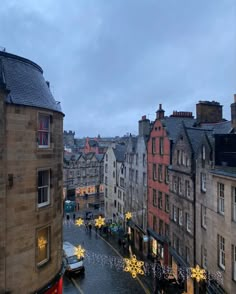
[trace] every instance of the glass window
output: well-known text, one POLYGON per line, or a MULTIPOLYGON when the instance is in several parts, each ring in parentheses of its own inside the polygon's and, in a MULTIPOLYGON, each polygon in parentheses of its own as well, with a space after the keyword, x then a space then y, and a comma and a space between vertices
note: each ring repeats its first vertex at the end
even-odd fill
POLYGON ((185 182, 185 196, 188 198, 190 198, 190 183, 187 179, 185 182))
POLYGON ((218 235, 218 243, 219 253, 218 251, 219 259, 219 266, 223 269, 225 269, 225 240, 222 236, 218 235))
POLYGON ((236 221, 236 187, 232 187, 232 217, 233 221, 236 221))
POLYGON ((155 154, 156 152, 156 138, 152 138, 152 154, 155 154))
POLYGON ((233 263, 233 280, 236 281, 236 246, 232 246, 233 252, 233 259, 232 257, 233 263))
POLYGON ((153 164, 153 180, 156 180, 157 178, 157 169, 156 164, 153 164))
POLYGON ((162 182, 163 180, 162 167, 163 166, 159 164, 158 167, 158 178, 159 182, 162 182))
POLYGON ((183 222, 183 211, 180 209, 178 209, 179 211, 178 215, 179 213, 179 225, 182 226, 183 222))
POLYGON ((202 227, 206 228, 207 227, 206 218, 206 207, 202 205, 201 206, 201 221, 202 227))
POLYGON ((168 214, 169 210, 169 195, 167 194, 165 194, 165 210, 168 214))
POLYGON ((37 259, 37 265, 39 266, 45 263, 49 260, 49 227, 48 227, 38 230, 37 235, 37 255, 36 253, 37 259))
POLYGON ((186 213, 186 228, 188 232, 191 232, 191 228, 190 217, 189 213, 186 213))
POLYGON ((39 118, 38 125, 38 147, 43 148, 48 148, 50 145, 50 116, 45 114, 39 114, 38 120, 39 118))
POLYGON ((224 214, 224 184, 220 183, 217 183, 217 188, 218 204, 218 210, 220 214, 224 214))
POLYGON ((177 221, 177 209, 173 204, 173 219, 176 223, 177 221))
POLYGON ((48 170, 40 170, 42 171, 38 171, 38 207, 41 207, 49 204, 50 202, 50 171, 48 170))
POLYGON ((165 183, 167 183, 168 185, 169 181, 169 177, 168 166, 165 166, 165 183))
POLYGON ((157 200, 156 189, 153 189, 153 206, 157 206, 157 200))
POLYGON ((161 209, 162 209, 163 205, 162 200, 162 192, 160 191, 158 191, 158 208, 161 209))
POLYGON ((201 191, 206 192, 206 174, 205 173, 201 173, 201 191))
POLYGON ((159 144, 159 151, 160 155, 163 155, 164 153, 164 138, 162 137, 160 137, 159 144))

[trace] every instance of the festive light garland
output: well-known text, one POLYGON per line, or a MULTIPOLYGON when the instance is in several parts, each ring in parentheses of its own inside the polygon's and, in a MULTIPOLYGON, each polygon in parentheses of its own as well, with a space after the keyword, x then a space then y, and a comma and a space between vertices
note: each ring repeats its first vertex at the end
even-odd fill
POLYGON ((144 263, 143 261, 139 261, 137 260, 135 255, 132 255, 130 259, 126 258, 124 260, 125 264, 124 271, 129 272, 130 272, 133 278, 136 278, 137 274, 144 275, 144 271, 142 269, 142 265, 143 267, 144 263))
POLYGON ((105 226, 105 218, 102 218, 100 215, 99 218, 95 219, 95 226, 101 228, 104 224, 105 226))
POLYGON ((191 268, 191 277, 197 279, 195 280, 199 283, 201 280, 205 280, 206 278, 206 272, 205 270, 200 268, 198 264, 195 268, 191 268))
POLYGON ((75 250, 75 254, 78 258, 79 259, 83 258, 85 254, 85 249, 79 245, 75 250))
POLYGON ((84 220, 80 218, 77 220, 76 221, 76 225, 79 226, 83 225, 84 224, 84 220))

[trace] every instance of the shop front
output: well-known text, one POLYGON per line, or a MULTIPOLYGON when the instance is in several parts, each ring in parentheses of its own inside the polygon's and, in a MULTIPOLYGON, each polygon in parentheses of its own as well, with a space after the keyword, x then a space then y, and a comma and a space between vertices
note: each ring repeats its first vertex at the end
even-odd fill
POLYGON ((169 254, 168 251, 168 245, 167 241, 165 237, 160 235, 152 230, 153 229, 148 228, 149 246, 149 255, 153 260, 158 259, 161 263, 163 265, 168 265, 169 254))

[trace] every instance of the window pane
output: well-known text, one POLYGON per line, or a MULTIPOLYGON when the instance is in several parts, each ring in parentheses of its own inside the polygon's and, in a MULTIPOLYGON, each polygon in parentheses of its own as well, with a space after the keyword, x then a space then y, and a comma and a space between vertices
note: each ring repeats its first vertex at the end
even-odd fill
POLYGON ((39 265, 43 263, 44 263, 49 260, 49 227, 42 229, 38 231, 37 238, 37 264, 39 265))

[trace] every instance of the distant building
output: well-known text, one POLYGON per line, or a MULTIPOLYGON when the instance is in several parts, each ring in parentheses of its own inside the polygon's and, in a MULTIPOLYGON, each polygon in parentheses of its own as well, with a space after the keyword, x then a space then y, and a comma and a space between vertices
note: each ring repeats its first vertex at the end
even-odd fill
POLYGON ((124 202, 125 212, 132 212, 132 218, 129 222, 130 232, 130 237, 131 241, 134 245, 137 250, 146 255, 148 254, 148 246, 146 233, 147 227, 147 155, 146 146, 147 142, 150 132, 151 125, 150 120, 143 116, 139 123, 139 136, 130 136, 127 145, 126 149, 124 166, 125 168, 125 197, 124 202))
POLYGON ((0 293, 62 293, 62 179, 63 129, 63 114, 61 110, 60 103, 54 100, 49 87, 49 83, 44 80, 43 71, 38 65, 24 58, 4 52, 0 52, 0 196, 0 293))

